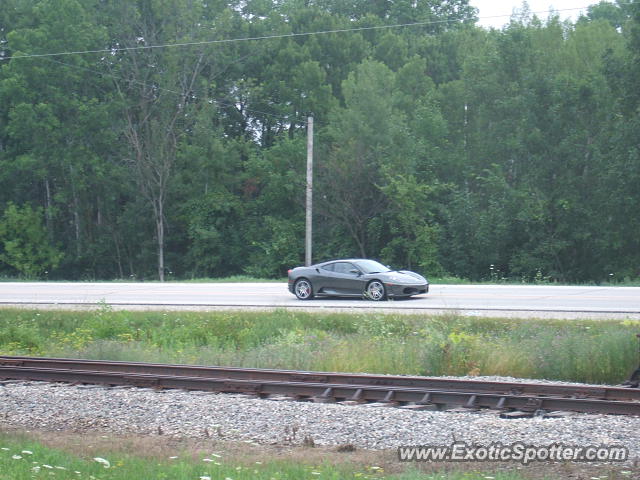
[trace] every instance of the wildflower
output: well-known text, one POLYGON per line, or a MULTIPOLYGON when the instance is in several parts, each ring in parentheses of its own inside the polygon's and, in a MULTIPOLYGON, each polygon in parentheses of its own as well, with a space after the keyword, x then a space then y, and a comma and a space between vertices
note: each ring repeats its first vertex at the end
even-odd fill
POLYGON ((103 467, 105 468, 109 468, 110 466, 110 462, 107 460, 103 458, 98 457, 94 457, 93 460, 105 466, 103 467))
POLYGON ((221 458, 221 455, 213 453, 210 455, 217 458, 221 458))
POLYGON ((26 450, 22 450, 21 453, 23 454, 32 455, 33 453, 32 451, 26 450))
POLYGON ((173 460, 178 458, 178 456, 173 456, 169 457, 169 459, 173 460))
POLYGON ((53 469, 53 467, 49 465, 45 464, 43 464, 42 467, 50 469, 53 469))
POLYGON ((36 466, 32 468, 32 470, 34 473, 38 473, 41 469, 41 467, 37 466, 36 466))
POLYGON ((204 458, 203 461, 206 462, 212 462, 213 460, 209 458, 204 458))
POLYGON ((211 477, 207 476, 201 476, 200 475, 199 480, 211 480, 211 477))
POLYGON ((18 460, 23 458, 22 456, 18 455, 14 455, 13 454, 12 459, 18 460))
POLYGON ((0 450, 7 451, 11 450, 10 449, 5 447, 1 447, 0 450))

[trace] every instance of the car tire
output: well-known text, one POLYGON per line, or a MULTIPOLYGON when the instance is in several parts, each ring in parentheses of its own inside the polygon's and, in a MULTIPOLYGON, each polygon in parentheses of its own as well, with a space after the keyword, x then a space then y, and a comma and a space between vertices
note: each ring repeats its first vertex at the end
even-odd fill
POLYGON ((374 281, 369 282, 364 293, 365 298, 375 301, 381 301, 386 299, 386 290, 384 285, 381 281, 377 280, 372 280, 374 281))
POLYGON ((313 298, 314 294, 312 285, 310 281, 305 278, 301 278, 295 281, 294 288, 294 293, 298 299, 303 300, 309 300, 313 298))

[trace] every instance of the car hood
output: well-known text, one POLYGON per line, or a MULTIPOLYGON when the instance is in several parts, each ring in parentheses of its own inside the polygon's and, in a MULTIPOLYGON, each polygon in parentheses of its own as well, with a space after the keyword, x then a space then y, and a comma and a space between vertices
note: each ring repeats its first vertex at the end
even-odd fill
POLYGON ((408 271, 395 271, 387 272, 382 275, 386 281, 401 283, 417 283, 415 282, 427 283, 427 280, 422 276, 414 272, 408 271))

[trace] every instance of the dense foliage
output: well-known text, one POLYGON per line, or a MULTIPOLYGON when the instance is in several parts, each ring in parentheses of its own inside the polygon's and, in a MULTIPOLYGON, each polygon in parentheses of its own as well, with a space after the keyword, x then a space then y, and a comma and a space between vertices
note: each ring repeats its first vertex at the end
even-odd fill
POLYGON ((315 119, 314 259, 365 255, 431 275, 446 273, 474 279, 497 277, 595 282, 640 277, 640 1, 599 2, 575 23, 560 22, 556 15, 542 20, 524 10, 500 31, 476 27, 476 11, 464 0, 232 0, 3 0, 0 12, 0 275, 75 279, 216 277, 239 273, 277 277, 304 259, 304 212, 307 114, 315 119))

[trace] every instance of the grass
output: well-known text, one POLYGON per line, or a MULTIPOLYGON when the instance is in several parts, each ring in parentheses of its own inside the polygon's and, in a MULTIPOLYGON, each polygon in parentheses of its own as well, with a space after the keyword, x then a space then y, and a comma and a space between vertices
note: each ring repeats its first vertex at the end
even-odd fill
MULTIPOLYGON (((576 283, 558 282, 545 277, 524 278, 510 277, 505 277, 489 272, 487 277, 480 281, 452 276, 445 276, 437 277, 427 276, 432 285, 473 285, 477 284, 486 285, 549 285, 602 286, 635 287, 640 286, 640 278, 629 278, 619 279, 612 276, 609 280, 598 282, 576 283)), ((262 278, 245 275, 234 275, 226 277, 216 278, 203 277, 199 278, 175 278, 170 274, 164 279, 168 282, 189 283, 286 283, 288 278, 262 278)), ((71 282, 67 280, 31 279, 20 277, 3 276, 0 276, 0 282, 22 282, 47 281, 66 283, 71 282)), ((117 283, 142 281, 134 276, 110 280, 87 279, 79 280, 83 282, 110 282, 117 283)), ((158 282, 153 278, 145 278, 143 282, 158 282)))
POLYGON ((369 465, 358 462, 354 464, 306 461, 299 459, 262 460, 229 458, 225 452, 215 447, 201 450, 155 451, 149 453, 144 449, 135 455, 122 449, 103 447, 89 451, 78 444, 74 449, 71 445, 52 447, 24 434, 0 434, 0 480, 19 480, 52 478, 61 480, 74 479, 144 480, 149 479, 194 480, 238 480, 359 479, 424 480, 432 479, 455 480, 493 479, 498 480, 521 480, 525 478, 519 474, 506 472, 486 473, 463 467, 457 472, 421 472, 411 465, 401 465, 397 462, 393 468, 401 471, 386 473, 385 468, 374 464, 369 465))
MULTIPOLYGON (((261 278, 244 275, 237 275, 219 278, 201 278, 179 279, 169 275, 165 278, 165 282, 195 283, 282 283, 288 280, 285 278, 261 278)), ((32 279, 19 277, 15 277, 0 276, 0 282, 23 282, 27 283, 41 281, 65 283, 84 282, 90 283, 95 282, 118 283, 137 282, 142 280, 134 276, 111 280, 95 279, 69 280, 49 280, 48 278, 40 279, 32 279)), ((144 283, 149 283, 158 282, 158 279, 144 279, 144 283)))
MULTIPOLYGON (((446 316, 316 313, 282 311, 266 312, 142 312, 114 311, 106 304, 96 311, 63 311, 0 309, 0 354, 18 354, 238 366, 430 375, 451 374, 494 374, 608 383, 621 382, 638 363, 636 334, 640 329, 639 321, 571 321, 468 318, 456 315, 446 316)), ((209 444, 187 449, 178 438, 146 437, 137 443, 86 432, 68 441, 69 432, 33 433, 3 432, 0 426, 0 480, 51 478, 62 479, 90 479, 261 480, 307 479, 480 480, 524 480, 528 478, 630 478, 627 470, 609 472, 576 470, 588 467, 546 464, 520 471, 516 465, 498 466, 487 464, 400 464, 392 452, 362 451, 347 453, 304 447, 284 457, 280 446, 243 445, 232 447, 208 440, 209 444), (163 448, 157 448, 153 442, 167 442, 163 448)))
POLYGON ((112 311, 107 304, 95 311, 51 311, 0 309, 0 354, 74 357, 98 359, 333 371, 428 375, 506 375, 529 378, 542 378, 597 383, 618 383, 626 379, 638 364, 638 344, 635 336, 640 330, 640 321, 601 320, 565 321, 533 319, 492 319, 463 317, 456 315, 434 316, 421 315, 313 313, 284 311, 262 312, 141 312, 112 311))

